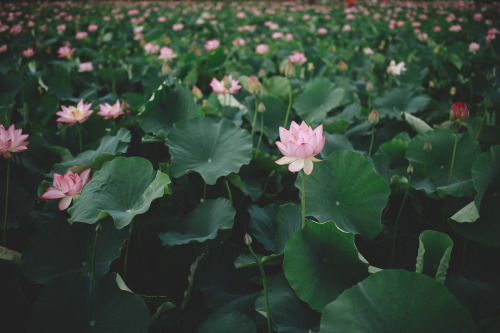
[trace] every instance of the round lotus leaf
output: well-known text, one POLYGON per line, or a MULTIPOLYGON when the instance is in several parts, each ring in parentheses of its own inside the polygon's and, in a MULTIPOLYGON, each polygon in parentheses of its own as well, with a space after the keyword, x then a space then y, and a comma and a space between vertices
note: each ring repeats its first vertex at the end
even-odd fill
POLYGON ((218 314, 212 316, 207 320, 197 329, 196 333, 211 333, 215 332, 220 333, 232 333, 236 332, 243 333, 256 333, 257 331, 256 327, 254 323, 249 317, 242 313, 234 311, 233 312, 218 314))
POLYGON ((174 177, 179 177, 191 171, 198 172, 207 184, 214 185, 219 177, 228 175, 232 172, 238 173, 242 166, 249 163, 252 157, 252 148, 253 144, 249 133, 245 130, 238 127, 228 120, 223 119, 218 122, 208 118, 199 118, 186 121, 175 125, 168 136, 167 144, 169 147, 172 158, 171 172, 174 177))

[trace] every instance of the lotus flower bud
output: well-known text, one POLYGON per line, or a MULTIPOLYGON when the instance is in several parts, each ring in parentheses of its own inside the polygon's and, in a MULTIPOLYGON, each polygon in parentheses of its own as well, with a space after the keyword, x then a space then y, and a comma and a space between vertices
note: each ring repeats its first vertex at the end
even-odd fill
POLYGON ((250 246, 252 243, 252 239, 251 237, 247 232, 244 236, 244 241, 245 245, 250 246))
POLYGON ((370 114, 368 118, 368 122, 373 126, 377 124, 379 121, 379 115, 375 108, 373 109, 370 114))
POLYGON ((366 85, 366 91, 369 92, 373 91, 374 87, 372 82, 370 81, 368 81, 366 85))
POLYGON ((412 164, 409 164, 408 168, 407 169, 407 173, 411 175, 413 172, 413 168, 412 164))
POLYGON ((265 105, 261 102, 260 102, 258 106, 258 112, 263 113, 266 109, 265 105))
POLYGON ((260 93, 261 89, 261 85, 257 78, 253 75, 251 75, 248 81, 248 83, 247 87, 250 94, 256 95, 260 93))
POLYGON ((465 121, 469 116, 469 111, 465 103, 461 102, 457 102, 455 103, 454 103, 450 111, 450 120, 454 122, 459 121, 465 121))
POLYGON ((285 75, 287 78, 291 78, 295 77, 295 69, 290 61, 288 61, 285 71, 285 75))
POLYGON ((310 72, 314 71, 315 68, 313 63, 311 62, 310 61, 307 65, 307 70, 310 72))
POLYGON ((347 70, 348 68, 347 64, 345 62, 341 61, 339 61, 338 68, 339 70, 343 72, 347 70))
POLYGON ((195 85, 193 85, 192 90, 194 96, 196 100, 202 99, 203 95, 200 89, 195 85))
POLYGON ((429 152, 432 150, 432 147, 429 141, 426 141, 424 144, 423 150, 428 153, 429 152))
POLYGON ((264 77, 266 76, 266 72, 262 69, 260 69, 258 73, 259 78, 260 77, 264 77))

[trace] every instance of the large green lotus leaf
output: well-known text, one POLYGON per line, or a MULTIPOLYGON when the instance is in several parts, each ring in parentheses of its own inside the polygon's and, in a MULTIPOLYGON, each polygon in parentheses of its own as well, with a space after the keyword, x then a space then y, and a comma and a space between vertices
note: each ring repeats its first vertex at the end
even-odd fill
POLYGON ((454 332, 474 332, 478 331, 468 311, 447 289, 444 285, 425 275, 401 270, 385 270, 374 274, 342 293, 337 299, 326 306, 322 315, 320 328, 321 332, 340 333, 362 332, 366 333, 375 332, 379 333, 398 332, 427 332, 431 333, 454 332))
POLYGON ((286 78, 282 76, 274 76, 267 79, 262 82, 262 96, 264 97, 271 96, 276 97, 282 100, 287 100, 289 96, 290 85, 290 81, 286 78))
MULTIPOLYGON (((263 131, 269 142, 274 143, 274 141, 279 135, 279 126, 283 126, 284 122, 286 116, 287 106, 283 101, 275 97, 269 96, 265 97, 262 97, 259 101, 263 103, 266 109, 264 113, 258 113, 255 126, 255 133, 262 132, 262 127, 261 125, 262 117, 264 117, 263 131)), ((255 113, 255 108, 249 106, 247 116, 248 119, 252 124, 255 113)))
POLYGON ((333 134, 325 133, 325 144, 323 149, 320 154, 322 158, 326 157, 331 153, 338 150, 354 150, 353 146, 346 135, 338 134, 333 134))
MULTIPOLYGON (((307 333, 313 331, 313 328, 318 327, 320 317, 318 313, 310 309, 308 305, 300 300, 295 294, 282 274, 269 278, 268 281, 269 302, 273 329, 278 332, 289 333, 307 333)), ((262 293, 256 301, 255 306, 256 310, 261 313, 266 314, 264 294, 262 293)))
POLYGON ((437 193, 443 197, 447 195, 455 197, 469 197, 473 196, 476 192, 474 188, 472 179, 467 180, 448 185, 443 186, 436 188, 437 193))
POLYGON ((53 173, 64 174, 69 169, 76 166, 86 166, 91 167, 101 155, 106 154, 114 155, 124 153, 127 151, 128 145, 131 139, 131 134, 126 128, 120 128, 116 135, 113 136, 107 135, 102 138, 99 147, 95 150, 87 150, 82 153, 78 154, 76 158, 56 164, 52 167, 51 174, 53 173))
MULTIPOLYGON (((437 187, 448 185, 448 181, 455 139, 455 135, 452 131, 445 129, 438 129, 420 134, 414 137, 410 143, 406 153, 406 157, 410 162, 415 170, 412 176, 412 186, 418 190, 423 190, 429 193, 433 193, 437 187), (426 141, 429 141, 432 147, 431 151, 427 152, 423 150, 424 145, 426 141)), ((451 180, 451 184, 471 179, 471 170, 473 162, 481 152, 478 142, 466 134, 459 135, 454 164, 451 180)))
POLYGON ((75 200, 74 205, 67 210, 71 216, 69 223, 80 222, 92 224, 109 215, 114 219, 115 228, 121 229, 130 223, 135 216, 146 212, 154 199, 161 197, 168 191, 169 177, 160 171, 155 171, 148 160, 137 157, 118 157, 109 162, 106 162, 100 170, 94 174, 92 180, 83 187, 82 194, 75 200))
POLYGON ((136 333, 147 332, 150 324, 150 313, 143 299, 129 290, 119 275, 115 273, 108 273, 101 279, 93 280, 86 274, 74 273, 58 277, 50 282, 43 290, 35 302, 28 316, 28 332, 39 333, 93 332, 120 333, 136 333))
POLYGON ((231 312, 213 315, 202 324, 196 331, 196 333, 232 333, 236 332, 243 333, 256 333, 257 331, 256 327, 254 323, 249 317, 242 313, 234 311, 231 312))
POLYGON ((168 136, 167 144, 169 147, 172 158, 171 172, 174 177, 179 177, 191 171, 196 171, 201 175, 207 184, 214 185, 219 177, 225 176, 233 172, 237 173, 243 165, 248 164, 252 157, 252 139, 247 131, 238 127, 228 120, 223 119, 218 123, 208 118, 200 118, 183 122, 174 126, 168 136))
POLYGON ((326 305, 336 298, 345 290, 368 276, 368 264, 359 260, 359 253, 354 243, 354 234, 343 232, 331 221, 321 224, 308 220, 304 229, 293 234, 285 247, 285 258, 283 264, 285 276, 299 298, 306 302, 313 309, 321 312, 326 305))
POLYGON ((340 105, 345 93, 344 88, 335 88, 335 84, 326 78, 315 78, 307 83, 303 92, 294 98, 293 106, 299 116, 307 122, 316 122, 324 120, 328 112, 340 105))
MULTIPOLYGON (((387 203, 390 193, 390 189, 386 182, 375 172, 371 163, 362 157, 360 153, 349 151, 336 151, 331 154, 323 161, 314 164, 314 169, 310 176, 306 176, 305 192, 306 206, 306 215, 315 217, 320 221, 333 220, 339 228, 345 231, 360 235, 371 240, 382 231, 381 214, 387 203)), ((301 172, 297 178, 295 185, 302 193, 302 181, 303 173, 301 172)))
POLYGON ((173 124, 183 120, 192 118, 198 112, 198 106, 191 91, 187 88, 177 81, 173 82, 165 82, 154 91, 150 100, 145 104, 138 117, 140 126, 145 132, 158 133, 162 130, 165 134, 172 128, 173 124))
POLYGON ((288 203, 281 206, 278 213, 277 218, 277 225, 275 242, 275 246, 274 253, 282 253, 288 240, 289 240, 292 234, 301 229, 301 211, 298 205, 288 203))
POLYGON ((170 246, 186 244, 190 242, 203 242, 209 239, 215 239, 219 230, 231 229, 234 223, 234 219, 236 212, 228 200, 224 198, 218 198, 213 200, 207 200, 201 203, 191 212, 184 217, 179 224, 183 228, 179 231, 170 231, 159 235, 163 245, 170 245, 170 246))
POLYGON ((461 223, 472 223, 476 221, 479 217, 479 213, 476 206, 474 201, 471 201, 470 203, 465 206, 457 212, 452 216, 449 218, 455 221, 461 223))
POLYGON ((374 99, 373 105, 377 110, 381 117, 386 116, 393 118, 400 118, 401 112, 405 112, 411 114, 421 111, 426 107, 430 100, 430 97, 426 95, 421 95, 415 96, 416 93, 407 87, 396 87, 388 90, 381 96, 374 99))
POLYGON ((425 274, 436 279, 439 283, 444 283, 448 267, 453 246, 453 240, 446 234, 431 230, 426 230, 419 235, 419 246, 415 272, 425 274))
MULTIPOLYGON (((37 283, 46 284, 58 276, 74 272, 92 273, 92 260, 95 237, 95 227, 81 224, 70 225, 66 221, 54 220, 38 229, 29 240, 23 252, 22 261, 22 266, 24 274, 27 278, 37 283)), ((97 239, 95 263, 95 276, 100 279, 109 269, 111 262, 120 257, 120 252, 129 235, 127 229, 117 230, 110 223, 103 223, 97 239)))
POLYGON ((472 176, 474 187, 477 192, 475 199, 475 204, 478 210, 480 208, 482 199, 486 194, 494 196, 498 196, 500 187, 500 145, 491 147, 490 151, 484 153, 478 156, 472 167, 472 176))
POLYGON ((249 231, 250 235, 263 244, 265 249, 269 251, 274 251, 275 247, 275 242, 274 242, 277 225, 276 224, 276 219, 278 212, 279 207, 275 204, 271 204, 271 205, 260 207, 257 205, 251 205, 248 210, 250 217, 249 231))

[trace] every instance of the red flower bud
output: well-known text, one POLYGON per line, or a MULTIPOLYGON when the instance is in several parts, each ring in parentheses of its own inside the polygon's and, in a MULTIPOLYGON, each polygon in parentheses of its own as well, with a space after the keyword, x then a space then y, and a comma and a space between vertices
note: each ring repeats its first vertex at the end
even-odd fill
POLYGON ((348 68, 347 64, 345 62, 341 61, 339 61, 338 68, 341 71, 346 71, 348 68))
POLYGON ((461 102, 457 102, 455 103, 454 103, 450 111, 450 120, 454 122, 459 121, 465 121, 469 116, 469 111, 465 103, 461 102))
POLYGON ((379 115, 375 108, 373 109, 370 114, 368 118, 368 122, 373 125, 376 125, 379 121, 379 115))

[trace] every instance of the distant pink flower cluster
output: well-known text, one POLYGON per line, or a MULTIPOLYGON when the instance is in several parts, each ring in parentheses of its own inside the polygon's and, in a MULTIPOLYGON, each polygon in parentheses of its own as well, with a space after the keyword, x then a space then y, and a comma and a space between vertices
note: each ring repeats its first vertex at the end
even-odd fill
POLYGON ((61 199, 58 204, 59 210, 63 211, 68 208, 74 198, 75 199, 80 195, 84 185, 90 180, 90 173, 91 169, 89 167, 79 175, 77 173, 73 173, 70 169, 66 174, 60 175, 54 172, 53 186, 49 187, 46 191, 41 197, 43 199, 61 199))
POLYGON ((307 59, 304 54, 297 51, 294 51, 293 54, 289 55, 289 61, 296 64, 303 65, 307 60, 307 59))
POLYGON ((269 52, 269 45, 265 44, 258 44, 256 47, 255 52, 258 54, 264 54, 268 52, 269 52))
POLYGON ((24 140, 28 137, 28 134, 23 134, 21 129, 16 130, 13 123, 6 131, 2 124, 0 124, 0 155, 7 159, 11 157, 11 153, 15 153, 20 152, 27 150, 27 146, 29 142, 24 140))
POLYGON ((216 39, 211 39, 213 40, 209 40, 205 43, 204 47, 208 52, 212 51, 216 49, 220 46, 220 42, 216 39))
POLYGON ((234 80, 232 79, 232 75, 231 74, 228 76, 224 76, 223 80, 219 81, 215 78, 214 77, 210 83, 210 85, 215 93, 220 94, 235 94, 241 87, 238 80, 234 80))

